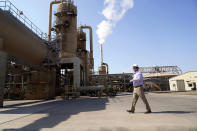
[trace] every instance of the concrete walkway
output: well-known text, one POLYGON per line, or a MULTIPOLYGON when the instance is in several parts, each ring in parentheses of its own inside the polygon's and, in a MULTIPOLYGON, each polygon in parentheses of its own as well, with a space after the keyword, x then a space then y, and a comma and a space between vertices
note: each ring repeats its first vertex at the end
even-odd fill
POLYGON ((183 130, 188 131, 197 131, 197 96, 169 96, 154 94, 149 94, 147 96, 153 111, 153 114, 144 114, 145 108, 141 100, 138 102, 135 114, 130 114, 125 111, 130 108, 131 100, 131 95, 121 95, 114 98, 82 98, 75 100, 62 100, 40 101, 11 101, 5 102, 5 108, 0 110, 0 129, 3 131, 16 131, 14 130, 37 131, 39 130, 44 131, 111 131, 135 131, 139 130, 156 131, 170 130, 181 131, 183 130))

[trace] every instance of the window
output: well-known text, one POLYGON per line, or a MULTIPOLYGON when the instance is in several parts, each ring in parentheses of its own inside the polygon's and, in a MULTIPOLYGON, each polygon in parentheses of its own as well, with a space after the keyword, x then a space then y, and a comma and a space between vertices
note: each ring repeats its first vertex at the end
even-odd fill
POLYGON ((192 83, 188 83, 188 86, 191 87, 194 85, 192 83))
POLYGON ((65 75, 65 69, 61 69, 60 73, 63 75, 65 75))

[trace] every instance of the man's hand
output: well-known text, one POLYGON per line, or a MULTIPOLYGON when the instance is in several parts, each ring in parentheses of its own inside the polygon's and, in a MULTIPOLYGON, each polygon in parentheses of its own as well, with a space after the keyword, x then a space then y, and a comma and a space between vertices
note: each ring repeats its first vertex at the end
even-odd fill
POLYGON ((129 81, 132 82, 133 82, 133 78, 132 80, 129 81))

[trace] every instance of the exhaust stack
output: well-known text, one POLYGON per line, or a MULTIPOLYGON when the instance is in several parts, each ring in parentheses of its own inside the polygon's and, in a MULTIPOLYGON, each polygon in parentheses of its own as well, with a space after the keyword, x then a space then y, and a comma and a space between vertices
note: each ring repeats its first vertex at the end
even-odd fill
POLYGON ((107 63, 104 63, 103 58, 103 46, 101 43, 100 45, 101 59, 101 66, 99 68, 99 74, 101 75, 105 75, 109 73, 109 68, 107 63))
POLYGON ((103 64, 103 46, 104 45, 100 44, 101 57, 101 67, 103 64))

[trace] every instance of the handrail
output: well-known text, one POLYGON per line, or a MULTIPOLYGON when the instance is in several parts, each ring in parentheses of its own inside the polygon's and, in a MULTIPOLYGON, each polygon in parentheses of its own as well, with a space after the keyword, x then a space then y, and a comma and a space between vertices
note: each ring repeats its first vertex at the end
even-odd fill
POLYGON ((48 39, 47 34, 42 32, 41 29, 40 29, 23 14, 23 12, 18 9, 8 0, 1 0, 0 3, 0 9, 4 10, 2 11, 7 11, 13 15, 15 17, 27 27, 42 39, 46 40, 48 39))

